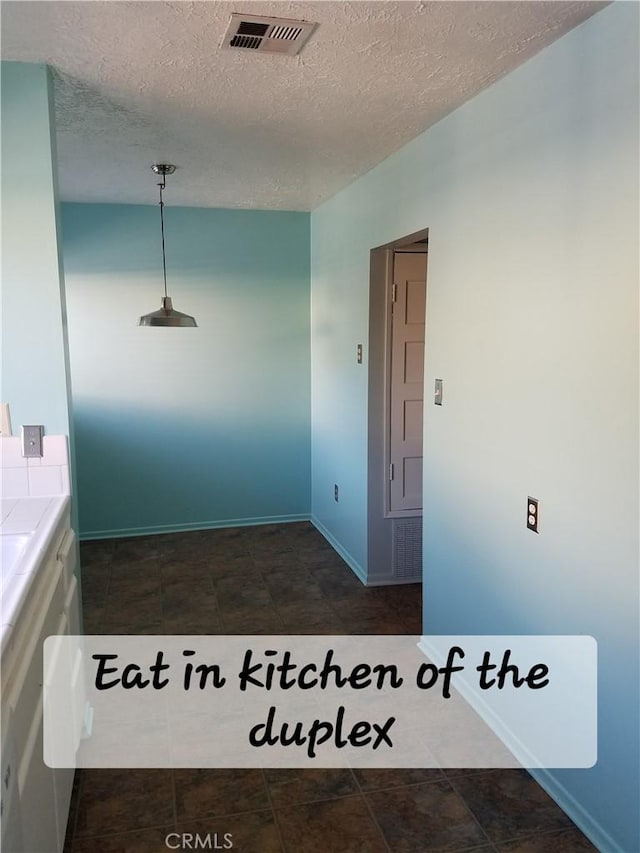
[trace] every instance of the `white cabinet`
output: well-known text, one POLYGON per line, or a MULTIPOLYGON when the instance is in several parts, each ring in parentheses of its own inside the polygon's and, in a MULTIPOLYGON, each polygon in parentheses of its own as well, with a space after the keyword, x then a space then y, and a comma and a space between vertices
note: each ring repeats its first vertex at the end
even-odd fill
POLYGON ((40 698, 32 723, 29 740, 20 759, 19 792, 21 812, 23 846, 20 853, 56 853, 62 849, 59 845, 56 818, 54 778, 54 771, 45 765, 42 758, 43 744, 42 709, 42 699, 40 698))
POLYGON ((0 744, 0 753, 1 757, 0 770, 0 850, 23 850, 22 831, 22 822, 20 810, 20 802, 18 794, 17 769, 17 758, 12 730, 12 717, 8 710, 2 709, 2 734, 0 744))
POLYGON ((77 580, 74 575, 76 548, 75 537, 69 526, 68 511, 53 528, 46 551, 25 597, 2 652, 1 671, 3 732, 2 737, 2 773, 8 773, 9 784, 2 786, 2 853, 61 853, 64 843, 73 779, 73 769, 50 769, 43 760, 43 642, 50 635, 78 633, 80 623, 77 580))

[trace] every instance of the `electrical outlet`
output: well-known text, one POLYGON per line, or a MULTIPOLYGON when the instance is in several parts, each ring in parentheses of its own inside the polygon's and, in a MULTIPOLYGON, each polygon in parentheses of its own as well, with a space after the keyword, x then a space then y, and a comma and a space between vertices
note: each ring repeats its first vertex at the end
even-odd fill
POLYGON ((335 502, 339 502, 339 488, 337 484, 334 484, 334 498, 335 502))
POLYGON ((539 504, 538 500, 529 496, 527 499, 527 528, 537 533, 539 532, 539 504))
POLYGON ((357 344, 357 350, 356 354, 357 358, 357 363, 362 365, 363 361, 363 348, 362 344, 357 344))
POLYGON ((22 436, 22 457, 43 457, 43 452, 42 443, 44 431, 43 425, 23 425, 21 430, 22 436))

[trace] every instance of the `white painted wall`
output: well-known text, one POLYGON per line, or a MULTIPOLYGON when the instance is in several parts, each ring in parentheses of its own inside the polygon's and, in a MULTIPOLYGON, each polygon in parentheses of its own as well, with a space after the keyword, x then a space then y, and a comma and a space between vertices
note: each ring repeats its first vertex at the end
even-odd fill
POLYGON ((68 362, 63 278, 58 243, 58 222, 52 81, 47 66, 3 61, 0 68, 2 112, 2 176, 1 195, 2 217, 2 401, 10 403, 13 432, 19 434, 21 424, 44 424, 47 433, 70 434, 68 362))

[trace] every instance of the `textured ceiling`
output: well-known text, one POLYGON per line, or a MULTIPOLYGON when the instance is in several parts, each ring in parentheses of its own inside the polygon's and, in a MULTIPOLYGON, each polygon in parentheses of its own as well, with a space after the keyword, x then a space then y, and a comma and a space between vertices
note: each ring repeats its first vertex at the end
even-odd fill
POLYGON ((174 162, 180 169, 168 180, 167 202, 175 205, 310 210, 477 93, 607 4, 594 2, 324 2, 262 2, 258 0, 191 2, 32 2, 2 2, 2 59, 48 63, 54 68, 60 184, 63 200, 140 203, 156 202, 155 179, 148 166, 154 162, 174 162), (219 49, 231 12, 302 18, 320 24, 298 57, 219 49))

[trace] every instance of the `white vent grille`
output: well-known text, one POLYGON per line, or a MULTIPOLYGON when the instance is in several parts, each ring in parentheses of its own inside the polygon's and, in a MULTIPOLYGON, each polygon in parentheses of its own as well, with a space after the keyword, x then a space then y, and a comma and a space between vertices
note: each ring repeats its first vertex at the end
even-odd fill
POLYGON ((283 55, 296 55, 307 41, 317 24, 310 22, 233 13, 222 43, 221 47, 226 48, 275 53, 283 55))
POLYGON ((274 26, 269 35, 269 38, 274 39, 284 39, 293 40, 298 39, 303 31, 302 27, 288 26, 274 26))
POLYGON ((413 517, 400 520, 394 518, 393 525, 393 576, 399 580, 407 581, 411 580, 418 581, 422 580, 422 517, 413 517))

